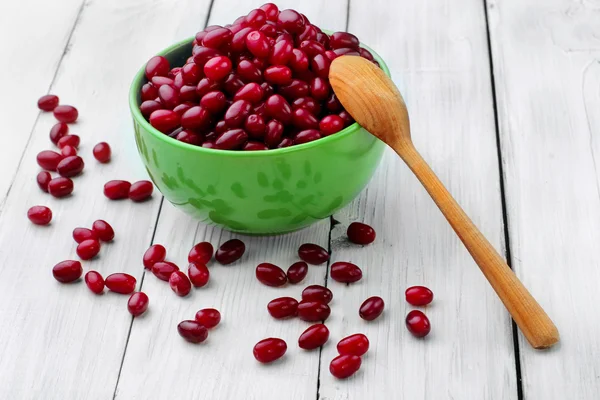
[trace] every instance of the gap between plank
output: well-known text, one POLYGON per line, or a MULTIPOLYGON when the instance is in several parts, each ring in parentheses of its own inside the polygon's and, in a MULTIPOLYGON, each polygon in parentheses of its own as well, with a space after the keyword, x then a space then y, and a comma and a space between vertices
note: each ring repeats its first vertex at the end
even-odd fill
MULTIPOLYGON (((502 210, 504 230, 505 251, 505 255, 508 266, 512 269, 512 258, 510 244, 510 236, 509 231, 505 185, 505 178, 503 167, 503 158, 501 144, 499 121, 493 59, 491 44, 491 36, 488 9, 492 5, 488 5, 488 0, 483 0, 484 11, 486 27, 486 35, 488 51, 488 56, 490 72, 490 79, 493 105, 497 152, 502 210)), ((516 323, 511 319, 516 374, 517 392, 517 400, 523 400, 524 398, 522 383, 522 375, 520 359, 520 351, 518 339, 518 331, 516 323)))

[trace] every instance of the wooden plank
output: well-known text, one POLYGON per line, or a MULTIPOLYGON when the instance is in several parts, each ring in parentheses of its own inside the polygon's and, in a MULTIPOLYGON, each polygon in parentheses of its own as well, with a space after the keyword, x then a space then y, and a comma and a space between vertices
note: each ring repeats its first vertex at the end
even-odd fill
POLYGON ((600 394, 600 315, 597 310, 600 297, 598 286, 600 279, 600 194, 597 162, 600 156, 600 120, 597 113, 600 108, 600 10, 591 2, 510 0, 488 3, 494 70, 498 101, 498 113, 505 180, 512 265, 518 275, 547 310, 559 329, 562 343, 547 352, 533 351, 519 334, 524 398, 529 400, 552 399, 597 399, 600 394))
POLYGON ((54 91, 79 108, 80 120, 70 128, 82 138, 81 152, 87 163, 83 176, 75 178, 75 192, 70 198, 57 200, 37 189, 34 180, 39 169, 34 160, 38 151, 52 147, 47 137, 51 116, 42 116, 35 128, 0 219, 0 272, 3 277, 0 284, 0 341, 3 351, 0 361, 0 398, 89 399, 110 398, 114 392, 131 320, 126 308, 127 297, 108 293, 99 297, 91 294, 84 284, 61 285, 51 277, 51 267, 63 259, 76 258, 71 232, 76 226, 90 226, 95 219, 102 218, 113 224, 117 234, 114 243, 104 245, 99 259, 84 263, 84 270, 95 269, 106 275, 113 272, 123 271, 141 278, 143 270, 141 257, 151 240, 161 197, 157 195, 149 202, 138 204, 129 201, 111 202, 102 195, 102 186, 107 180, 122 178, 134 180, 148 177, 136 153, 127 101, 128 89, 134 74, 153 53, 192 32, 204 23, 209 1, 163 1, 150 4, 137 1, 108 0, 88 3, 82 13, 69 50, 57 75, 54 91), (48 204, 54 212, 54 220, 49 227, 34 226, 25 219, 27 208, 35 204, 48 204), (112 145, 114 155, 110 164, 100 165, 91 156, 92 145, 104 139, 112 145), (175 25, 164 21, 179 21, 175 25))
POLYGON ((58 3, 35 0, 26 0, 17 2, 8 1, 0 3, 0 52, 5 58, 0 69, 4 77, 14 77, 14 79, 5 79, 2 91, 8 95, 0 96, 0 120, 2 121, 3 145, 0 150, 0 213, 11 184, 19 167, 22 156, 39 112, 37 105, 37 99, 48 92, 64 53, 83 3, 83 0, 65 0, 58 3))
MULTIPOLYGON (((216 399, 315 399, 317 391, 319 352, 304 353, 297 346, 297 338, 309 324, 300 320, 278 321, 270 317, 265 305, 274 298, 284 296, 299 298, 303 287, 316 283, 324 284, 326 268, 322 266, 310 268, 308 276, 301 285, 289 285, 283 288, 269 288, 256 281, 254 269, 259 262, 271 262, 286 268, 297 259, 296 251, 301 243, 312 242, 327 247, 330 229, 329 219, 301 231, 277 237, 241 237, 246 244, 248 254, 233 266, 221 266, 214 262, 210 265, 211 279, 208 287, 196 290, 187 298, 181 299, 174 295, 166 283, 158 280, 151 274, 146 274, 142 288, 151 297, 151 310, 148 316, 134 321, 117 391, 117 399, 149 399, 210 397, 216 399), (213 306, 222 312, 223 324, 210 332, 208 340, 200 345, 191 345, 178 336, 176 326, 181 320, 193 318, 198 309, 213 306), (266 337, 281 337, 288 343, 286 357, 274 365, 262 366, 252 357, 252 349, 255 343, 266 337)), ((187 267, 187 254, 194 243, 207 240, 216 246, 232 237, 240 237, 193 220, 165 202, 162 209, 154 241, 163 244, 168 248, 168 258, 183 267, 187 267)), ((319 3, 305 3, 300 7, 290 0, 277 3, 282 8, 295 8, 305 13, 314 23, 334 29, 344 29, 346 1, 334 1, 319 3)), ((215 0, 209 24, 224 24, 260 5, 263 1, 233 1, 215 0)))
MULTIPOLYGON (((515 366, 510 317, 472 259, 420 184, 397 156, 389 150, 381 167, 366 191, 351 206, 334 216, 340 222, 332 232, 332 261, 350 261, 362 267, 364 278, 355 284, 344 285, 328 279, 328 285, 335 294, 331 312, 335 317, 327 321, 331 334, 330 342, 324 347, 321 366, 319 395, 321 399, 411 398, 418 399, 517 399, 515 366), (332 377, 328 370, 330 361, 337 355, 336 344, 342 337, 359 332, 366 334, 372 342, 360 372, 343 383, 332 377), (413 338, 404 325, 404 317, 413 308, 404 299, 404 290, 410 286, 423 284, 435 292, 435 301, 423 310, 432 322, 432 333, 425 340, 413 338), (364 248, 347 242, 346 228, 353 220, 373 225, 378 234, 376 242, 364 248), (386 303, 386 311, 378 321, 366 322, 359 318, 358 309, 365 298, 380 295, 386 303)), ((432 0, 422 2, 375 0, 351 3, 349 29, 383 56, 407 101, 416 146, 481 230, 499 250, 504 251, 502 211, 484 10, 478 0, 432 0)))

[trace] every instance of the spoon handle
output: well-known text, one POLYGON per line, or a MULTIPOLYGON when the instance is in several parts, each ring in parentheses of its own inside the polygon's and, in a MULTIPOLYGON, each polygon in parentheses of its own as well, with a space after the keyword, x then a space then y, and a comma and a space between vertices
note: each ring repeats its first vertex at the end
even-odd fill
POLYGON ((403 142, 394 149, 418 178, 446 218, 465 246, 531 345, 537 349, 549 348, 559 341, 559 334, 556 327, 542 308, 520 281, 504 260, 473 223, 444 186, 429 166, 410 142, 403 142))

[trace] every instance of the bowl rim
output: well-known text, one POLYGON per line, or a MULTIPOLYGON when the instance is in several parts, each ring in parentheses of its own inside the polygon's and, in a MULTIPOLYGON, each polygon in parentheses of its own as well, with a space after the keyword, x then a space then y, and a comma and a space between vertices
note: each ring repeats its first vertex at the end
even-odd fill
MULTIPOLYGON (((151 125, 141 113, 138 103, 139 90, 143 84, 145 77, 145 63, 136 74, 130 87, 129 94, 129 106, 135 122, 152 135, 159 140, 169 145, 209 155, 225 155, 244 158, 266 157, 277 156, 293 152, 298 152, 308 150, 312 148, 341 140, 363 128, 356 122, 336 133, 317 140, 297 145, 289 146, 284 148, 259 151, 250 151, 228 150, 205 148, 201 146, 192 145, 175 139, 159 131, 151 125)), ((182 47, 187 46, 196 38, 194 36, 180 41, 164 49, 156 54, 164 56, 182 47)), ((390 72, 386 64, 379 55, 368 46, 361 43, 360 45, 370 51, 373 56, 379 63, 386 75, 390 76, 390 72)), ((322 30, 328 34, 333 32, 326 30, 322 30)))

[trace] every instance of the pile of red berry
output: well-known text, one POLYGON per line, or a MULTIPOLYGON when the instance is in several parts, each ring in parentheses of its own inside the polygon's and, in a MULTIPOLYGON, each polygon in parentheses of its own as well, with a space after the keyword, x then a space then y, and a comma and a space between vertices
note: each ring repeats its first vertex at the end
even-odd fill
POLYGON ((361 56, 377 64, 370 52, 360 46, 358 38, 350 33, 338 32, 329 35, 314 25, 302 14, 290 9, 281 11, 273 3, 267 3, 236 20, 232 25, 208 27, 195 35, 192 53, 183 66, 172 67, 164 56, 156 56, 149 60, 145 69, 145 75, 148 80, 141 88, 141 112, 156 129, 183 142, 203 147, 230 150, 265 150, 305 143, 336 133, 354 122, 333 93, 328 78, 331 61, 341 55, 361 56))

